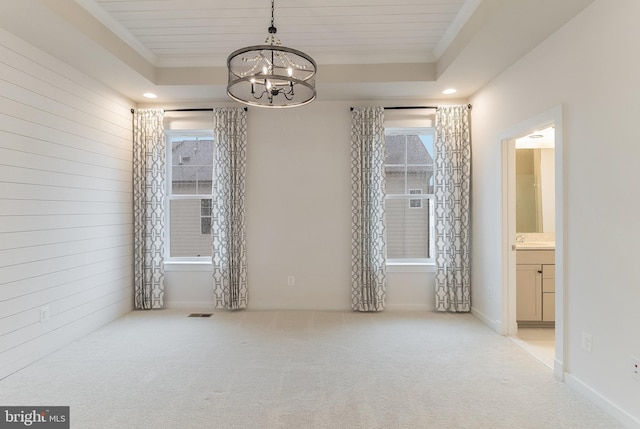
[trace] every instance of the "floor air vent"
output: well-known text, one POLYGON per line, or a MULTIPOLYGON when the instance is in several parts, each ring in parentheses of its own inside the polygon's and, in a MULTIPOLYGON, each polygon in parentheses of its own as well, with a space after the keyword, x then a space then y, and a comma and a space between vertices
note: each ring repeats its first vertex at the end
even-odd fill
POLYGON ((189 317, 211 317, 212 315, 212 313, 192 313, 187 316, 189 317))

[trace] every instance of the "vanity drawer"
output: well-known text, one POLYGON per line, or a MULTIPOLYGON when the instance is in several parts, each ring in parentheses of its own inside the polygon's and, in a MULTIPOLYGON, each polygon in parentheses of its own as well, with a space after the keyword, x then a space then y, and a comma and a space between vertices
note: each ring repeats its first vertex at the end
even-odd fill
POLYGON ((555 264, 555 250, 516 250, 516 264, 555 264))
POLYGON ((555 321, 555 293, 543 293, 543 321, 549 321, 547 322, 555 321))
POLYGON ((555 265, 553 264, 546 264, 542 266, 543 275, 543 279, 551 279, 555 278, 555 265))

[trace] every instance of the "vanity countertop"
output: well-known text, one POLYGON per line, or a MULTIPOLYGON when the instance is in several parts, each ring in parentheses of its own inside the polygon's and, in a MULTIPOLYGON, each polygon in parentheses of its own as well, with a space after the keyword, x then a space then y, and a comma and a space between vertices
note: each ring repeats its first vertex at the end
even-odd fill
POLYGON ((555 250, 555 242, 551 241, 536 241, 532 242, 516 242, 516 250, 555 250))

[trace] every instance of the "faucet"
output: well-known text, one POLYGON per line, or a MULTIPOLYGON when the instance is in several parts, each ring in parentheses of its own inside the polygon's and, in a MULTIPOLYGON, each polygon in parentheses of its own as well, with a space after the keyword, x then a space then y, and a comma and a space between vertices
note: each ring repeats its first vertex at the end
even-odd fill
POLYGON ((523 243, 525 240, 525 235, 523 234, 521 234, 516 236, 516 242, 518 242, 523 243))

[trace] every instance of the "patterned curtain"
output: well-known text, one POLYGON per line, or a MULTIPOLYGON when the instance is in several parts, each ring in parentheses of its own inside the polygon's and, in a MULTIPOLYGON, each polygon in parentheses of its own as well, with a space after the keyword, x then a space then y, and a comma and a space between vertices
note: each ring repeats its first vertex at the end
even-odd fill
POLYGON ((247 143, 247 126, 246 111, 242 108, 215 108, 214 113, 214 135, 212 222, 213 248, 212 258, 215 307, 233 310, 247 308, 246 224, 245 219, 245 190, 247 143))
POLYGON ((135 308, 145 310, 162 308, 164 291, 164 206, 165 184, 165 148, 163 118, 165 113, 160 109, 145 109, 133 111, 133 193, 134 215, 134 300, 135 308))
POLYGON ((386 247, 384 214, 385 208, 385 176, 384 165, 385 159, 384 112, 382 107, 353 108, 352 115, 351 152, 352 178, 352 309, 359 311, 383 311, 385 306, 386 284, 386 247))
POLYGON ((437 109, 436 115, 435 182, 435 213, 436 311, 469 312, 471 307, 470 288, 470 199, 471 161, 470 118, 468 105, 461 106, 442 106, 437 109))

